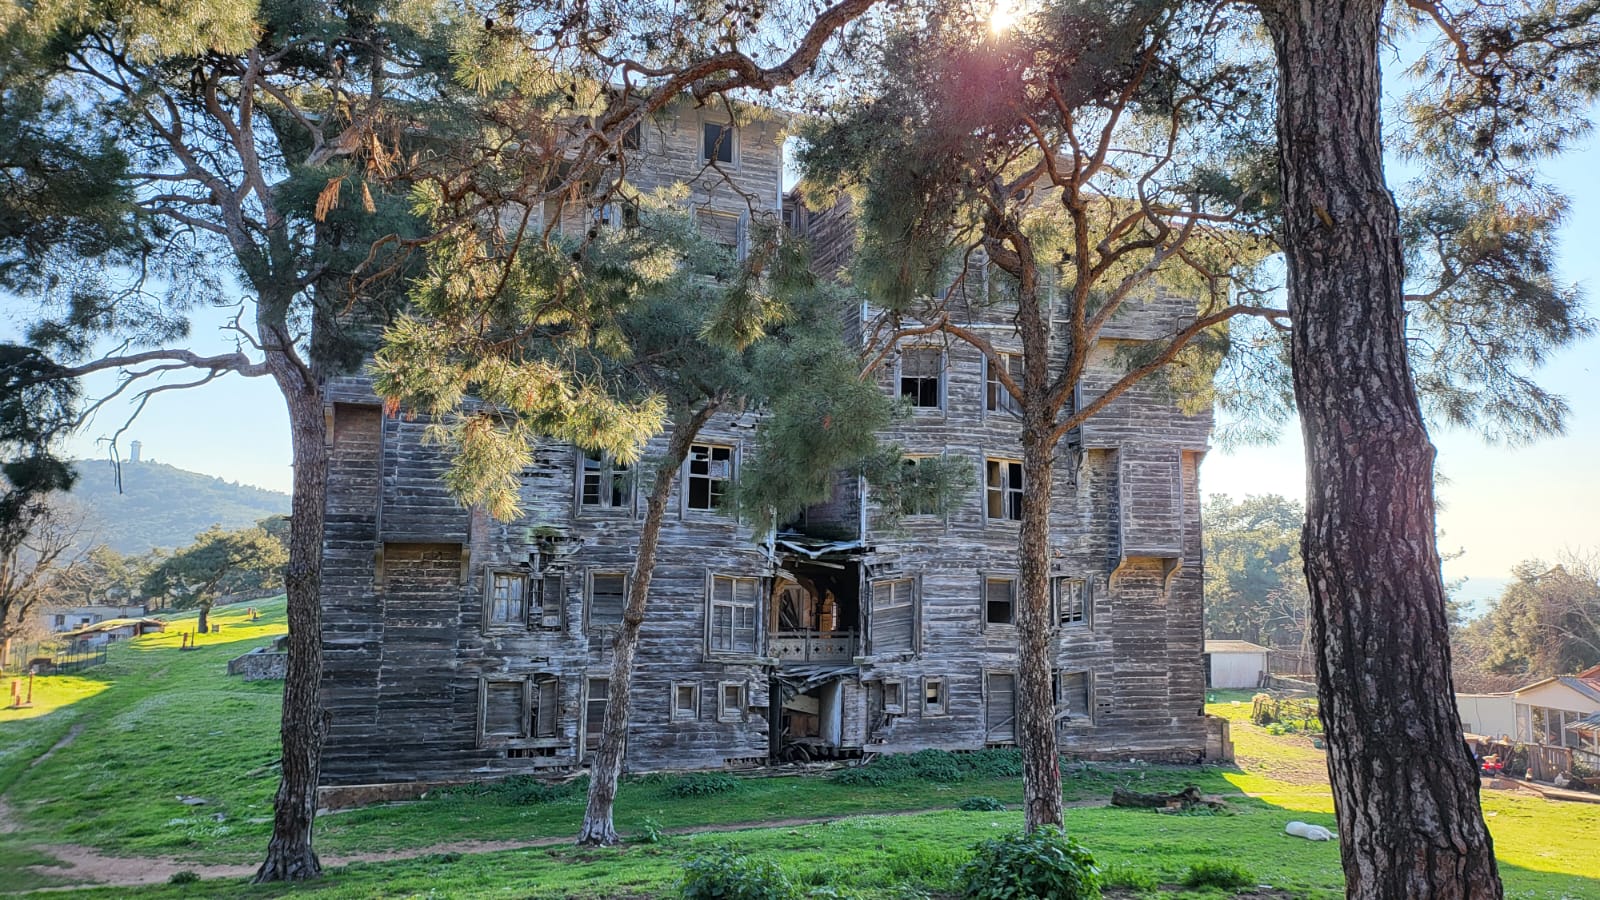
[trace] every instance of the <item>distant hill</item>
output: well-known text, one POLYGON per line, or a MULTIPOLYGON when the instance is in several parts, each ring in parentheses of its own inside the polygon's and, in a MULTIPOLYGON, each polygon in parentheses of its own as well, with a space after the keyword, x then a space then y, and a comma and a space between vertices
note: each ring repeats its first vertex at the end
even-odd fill
POLYGON ((123 554, 143 553, 157 546, 172 549, 189 544, 195 535, 215 523, 229 529, 251 525, 263 518, 290 512, 290 495, 237 483, 152 461, 124 462, 121 467, 122 492, 118 493, 114 468, 106 460, 80 460, 73 462, 80 475, 71 495, 98 519, 100 540, 123 554))

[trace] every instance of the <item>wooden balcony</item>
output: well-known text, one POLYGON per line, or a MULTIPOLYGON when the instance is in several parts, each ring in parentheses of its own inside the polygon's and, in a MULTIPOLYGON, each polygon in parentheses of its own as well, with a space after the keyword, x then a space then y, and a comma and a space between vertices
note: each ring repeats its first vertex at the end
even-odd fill
POLYGON ((784 663, 794 664, 816 662, 847 662, 858 654, 858 636, 855 630, 821 632, 807 631, 773 633, 770 640, 771 649, 769 655, 784 663))

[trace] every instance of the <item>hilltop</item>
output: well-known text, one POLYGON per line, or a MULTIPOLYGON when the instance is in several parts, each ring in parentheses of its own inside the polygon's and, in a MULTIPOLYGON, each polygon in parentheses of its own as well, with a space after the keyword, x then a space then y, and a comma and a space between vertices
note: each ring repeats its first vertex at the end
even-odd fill
POLYGON ((215 523, 227 528, 245 527, 271 515, 286 515, 291 507, 289 494, 245 485, 149 460, 122 463, 120 494, 112 465, 104 460, 80 460, 73 462, 80 476, 70 495, 89 510, 99 523, 99 538, 113 549, 126 554, 140 554, 155 547, 174 548, 189 544, 196 534, 215 523))

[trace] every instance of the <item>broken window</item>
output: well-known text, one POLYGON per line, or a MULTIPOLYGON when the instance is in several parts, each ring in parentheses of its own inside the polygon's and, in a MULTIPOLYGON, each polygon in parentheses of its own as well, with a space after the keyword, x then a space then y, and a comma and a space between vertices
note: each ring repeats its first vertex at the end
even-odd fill
POLYGON ((1053 681, 1055 703, 1059 712, 1071 718, 1087 718, 1091 717, 1090 700, 1090 676, 1088 672, 1068 672, 1056 674, 1053 681))
POLYGON ((915 651, 915 581, 908 578, 872 582, 872 596, 870 647, 873 654, 908 653, 915 651))
POLYGON ((624 149, 631 150, 639 150, 642 146, 642 124, 636 123, 621 137, 621 144, 624 149))
POLYGON ((481 713, 481 732, 484 737, 519 738, 527 736, 524 726, 527 721, 525 710, 526 693, 524 680, 511 681, 487 681, 483 683, 483 697, 481 713))
POLYGON ((559 684, 557 678, 551 675, 534 676, 531 693, 529 735, 535 738, 555 738, 558 733, 559 703, 559 684))
POLYGON ((584 745, 585 751, 593 751, 599 748, 604 732, 604 723, 608 706, 609 678, 589 678, 587 685, 587 695, 585 705, 584 745))
POLYGON ((697 720, 699 716, 699 685, 695 683, 674 683, 673 688, 673 694, 671 716, 673 720, 697 720))
POLYGON ((719 655, 731 654, 754 655, 756 650, 759 579, 752 577, 738 577, 717 575, 712 577, 710 597, 708 653, 719 655))
POLYGON ((488 576, 489 585, 488 600, 485 610, 485 624, 490 627, 522 626, 526 620, 529 577, 526 573, 510 571, 491 571, 488 576))
POLYGON ((686 504, 688 509, 718 511, 723 509, 728 499, 728 486, 734 475, 734 448, 727 446, 704 444, 693 444, 686 463, 686 504))
POLYGON ((1015 598, 1016 582, 1014 578, 1006 577, 990 577, 983 580, 983 601, 985 613, 985 625, 1011 625, 1015 623, 1015 598))
POLYGON ((1086 582, 1080 578, 1054 578, 1051 583, 1052 589, 1052 604, 1056 614, 1057 621, 1062 625, 1089 625, 1091 613, 1086 582))
POLYGON ((592 573, 590 577, 590 593, 587 605, 588 623, 589 627, 617 626, 621 624, 626 600, 627 576, 621 573, 592 573))
POLYGON ((937 348, 909 348, 901 353, 899 375, 899 395, 916 408, 941 408, 941 387, 943 368, 943 353, 937 348))
POLYGON ((703 122, 703 137, 702 158, 705 163, 733 164, 735 157, 736 132, 732 124, 703 122))
POLYGON ((744 682, 721 682, 719 686, 719 704, 718 717, 719 721, 742 721, 748 704, 748 685, 744 682))
POLYGON ((1019 402, 1006 388, 999 376, 998 372, 1002 367, 1020 391, 1022 387, 1024 374, 1022 355, 1016 354, 1000 353, 998 364, 985 356, 985 410, 989 412, 1003 412, 1020 415, 1021 410, 1019 402))
POLYGON ((924 477, 926 473, 919 468, 925 460, 933 458, 925 456, 907 456, 902 459, 903 472, 900 486, 901 496, 901 510, 903 515, 937 515, 937 498, 927 482, 932 480, 924 477))
POLYGON ((1021 462, 1013 460, 989 458, 986 462, 986 515, 987 519, 1020 521, 1022 517, 1023 492, 1024 488, 1021 462))
POLYGON ((580 505, 586 509, 631 509, 633 504, 633 467, 616 461, 608 453, 582 450, 580 481, 580 505))
POLYGON ((899 680, 885 680, 883 684, 883 695, 884 713, 889 714, 904 714, 904 682, 899 680))
POLYGON ((985 674, 985 739, 989 742, 1011 742, 1015 740, 1015 674, 991 672, 985 674))
POLYGON ((547 574, 536 582, 537 590, 531 599, 528 622, 531 627, 553 630, 559 630, 562 626, 565 594, 563 577, 557 574, 547 574))
POLYGON ((947 683, 945 678, 936 676, 923 676, 923 715, 930 716, 945 715, 948 711, 948 704, 947 683))

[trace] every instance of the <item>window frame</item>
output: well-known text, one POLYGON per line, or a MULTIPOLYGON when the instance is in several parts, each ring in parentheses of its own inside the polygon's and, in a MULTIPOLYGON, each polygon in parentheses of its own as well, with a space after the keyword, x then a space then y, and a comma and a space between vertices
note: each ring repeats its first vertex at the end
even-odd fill
POLYGON ((598 629, 611 629, 621 627, 622 619, 626 612, 627 600, 631 585, 631 573, 607 568, 591 568, 586 573, 584 599, 584 624, 586 632, 598 629), (620 577, 622 581, 621 600, 617 621, 595 623, 594 618, 595 605, 594 598, 595 579, 598 577, 620 577))
POLYGON ((1022 461, 1014 458, 985 456, 983 462, 982 482, 984 486, 983 503, 984 520, 986 524, 1013 522, 1020 522, 1022 518, 1022 504, 1026 491, 1026 482, 1022 472, 1022 461), (1000 475, 999 484, 990 483, 990 468, 995 466, 1000 475), (992 515, 992 502, 997 496, 999 500, 1001 515, 992 515), (1015 467, 1016 483, 1012 485, 1009 476, 1015 467), (1012 516, 1013 504, 1016 515, 1012 516))
POLYGON ((983 708, 982 713, 984 743, 1015 744, 1017 740, 1018 679, 1015 669, 984 669, 982 675, 982 688, 983 708), (992 681, 998 677, 1008 678, 1010 682, 1011 705, 1009 722, 1010 736, 1003 738, 993 738, 990 720, 991 705, 993 698, 992 681))
POLYGON ((610 675, 598 676, 585 674, 583 686, 583 715, 579 740, 584 755, 597 751, 604 736, 604 719, 610 704, 609 687, 610 675), (594 686, 597 682, 605 684, 607 697, 597 702, 594 695, 594 686), (596 702, 602 703, 598 724, 598 730, 592 730, 590 726, 594 721, 592 710, 596 702), (590 734, 595 735, 594 746, 590 746, 590 734))
POLYGON ((936 717, 949 715, 949 682, 947 676, 938 676, 924 675, 922 679, 922 717, 936 717), (936 698, 936 702, 929 702, 930 692, 936 698))
MULTIPOLYGON (((984 415, 1005 414, 1018 418, 1022 417, 1020 402, 1010 394, 996 375, 996 367, 986 353, 982 357, 983 362, 984 390, 984 415)), ((1020 388, 1024 385, 1023 354, 1000 350, 997 355, 1004 364, 1008 373, 1020 388), (1013 364, 1016 370, 1012 372, 1013 364)))
POLYGON ((1088 669, 1074 670, 1058 670, 1052 670, 1052 697, 1056 710, 1056 720, 1090 724, 1093 724, 1094 682, 1093 671, 1088 669), (1079 712, 1072 712, 1066 701, 1066 679, 1071 676, 1083 676, 1082 690, 1084 709, 1079 712))
POLYGON ((700 119, 698 158, 702 167, 714 166, 738 169, 741 164, 741 153, 738 125, 731 121, 724 121, 714 118, 704 117, 700 119), (715 149, 708 142, 709 128, 719 128, 720 134, 715 149), (726 141, 729 158, 725 161, 714 157, 723 145, 726 141))
POLYGON ((882 681, 883 712, 887 715, 906 715, 907 704, 905 680, 900 678, 887 678, 882 681), (897 698, 895 703, 890 703, 890 692, 892 688, 896 692, 897 698))
POLYGON ((894 576, 871 579, 868 584, 868 649, 873 657, 888 654, 918 654, 921 648, 920 634, 921 630, 921 577, 913 574, 899 574, 894 576), (891 603, 881 608, 886 609, 897 609, 903 606, 909 609, 909 631, 905 648, 884 648, 879 645, 879 620, 878 589, 880 585, 888 586, 891 603), (908 596, 903 604, 892 603, 897 585, 904 585, 908 596))
POLYGON ((636 513, 639 483, 637 466, 618 465, 611 454, 603 451, 592 457, 590 451, 582 447, 575 447, 575 510, 578 515, 631 515, 636 513), (614 494, 619 473, 626 485, 626 499, 620 504, 587 502, 587 482, 591 472, 595 472, 597 498, 608 493, 614 494), (606 493, 603 489, 609 478, 612 482, 612 491, 606 493), (591 461, 597 464, 592 470, 589 465, 591 461))
POLYGON ((1061 628, 1074 629, 1093 629, 1093 604, 1089 578, 1078 576, 1057 575, 1050 578, 1051 596, 1051 614, 1053 623, 1061 628), (1067 596, 1065 589, 1075 583, 1078 588, 1078 614, 1076 618, 1069 618, 1070 608, 1065 602, 1067 596))
POLYGON ((704 652, 707 659, 751 659, 759 657, 763 639, 762 606, 764 578, 760 576, 732 574, 708 570, 706 579, 704 652), (748 650, 737 646, 738 626, 738 611, 747 605, 739 600, 740 582, 752 582, 749 602, 751 643, 748 650), (728 624, 730 646, 725 648, 716 647, 714 642, 718 629, 716 613, 720 605, 729 608, 728 624), (731 581, 727 602, 717 600, 717 584, 719 580, 731 581))
POLYGON ((498 677, 486 677, 479 678, 478 727, 479 746, 501 745, 513 741, 526 739, 529 726, 529 683, 526 678, 498 677), (519 694, 519 707, 516 719, 519 729, 515 732, 489 731, 490 689, 498 687, 514 686, 519 694))
POLYGON ((711 515, 731 518, 730 490, 737 477, 740 459, 740 445, 702 441, 698 441, 691 444, 680 474, 681 492, 681 515, 711 515), (706 490, 708 501, 714 496, 713 485, 719 481, 722 485, 719 505, 702 507, 692 505, 694 479, 702 479, 708 482, 706 490), (714 455, 717 450, 728 450, 726 474, 719 477, 709 474, 709 463, 719 462, 714 455), (695 455, 697 448, 706 448, 711 454, 704 460, 708 465, 708 473, 704 475, 693 474, 693 468, 697 461, 695 455))
POLYGON ((980 574, 980 589, 979 604, 982 617, 981 622, 983 631, 1003 629, 1015 629, 1018 604, 1019 575, 1015 574, 984 572, 980 574), (1009 594, 1010 617, 1008 621, 991 621, 990 616, 989 587, 991 583, 1005 583, 1010 585, 1009 594))
POLYGON ((698 682, 688 681, 674 681, 671 686, 671 694, 669 700, 669 717, 672 722, 699 721, 701 712, 701 686, 698 682), (687 708, 680 703, 681 698, 680 692, 687 689, 691 692, 691 703, 687 708))
POLYGON ((718 682, 718 722, 742 722, 746 720, 750 697, 748 681, 739 681, 726 680, 718 682), (738 692, 737 703, 731 710, 727 702, 729 688, 735 688, 738 692))
POLYGON ((528 628, 532 613, 532 592, 535 585, 529 571, 505 566, 490 566, 485 569, 482 597, 482 627, 484 631, 507 631, 528 628), (515 579, 521 586, 519 608, 515 615, 498 620, 495 616, 497 582, 503 578, 515 579))
MULTIPOLYGON (((904 517, 937 518, 941 515, 937 509, 922 509, 916 504, 912 502, 912 498, 902 495, 900 514, 904 517)), ((914 471, 926 460, 941 458, 934 454, 917 454, 907 453, 902 455, 902 465, 905 469, 914 471)), ((920 474, 913 474, 910 476, 920 479, 920 474)))
MULTIPOLYGON (((949 369, 948 358, 945 348, 937 345, 919 344, 902 347, 897 353, 894 374, 894 394, 897 399, 906 400, 905 381, 908 377, 926 381, 930 376, 923 375, 909 376, 905 374, 905 363, 910 355, 927 353, 936 355, 935 394, 935 404, 931 406, 922 405, 918 402, 910 403, 914 414, 920 414, 936 412, 943 413, 947 408, 947 378, 949 369)), ((917 399, 920 400, 920 386, 917 399)))

